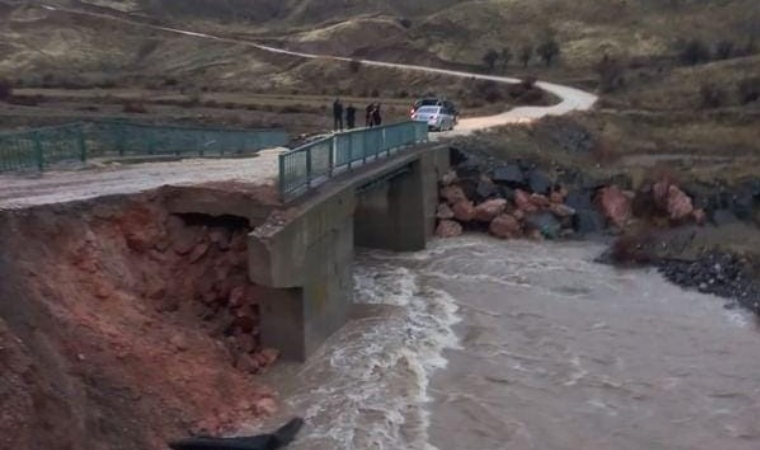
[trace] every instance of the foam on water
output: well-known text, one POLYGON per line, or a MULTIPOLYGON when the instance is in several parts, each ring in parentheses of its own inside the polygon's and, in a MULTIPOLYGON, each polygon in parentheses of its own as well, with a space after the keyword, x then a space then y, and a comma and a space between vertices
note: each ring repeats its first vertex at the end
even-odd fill
MULTIPOLYGON (((444 292, 424 286, 418 276, 409 269, 392 264, 380 253, 361 253, 354 273, 356 303, 373 311, 365 317, 353 320, 336 335, 296 375, 295 388, 286 399, 286 413, 302 415, 308 423, 301 437, 292 447, 296 449, 410 449, 431 450, 428 440, 429 413, 427 409, 429 378, 433 372, 446 366, 443 350, 458 347, 458 339, 452 328, 458 320, 456 300, 444 292)), ((430 256, 423 253, 414 254, 416 258, 430 256)))

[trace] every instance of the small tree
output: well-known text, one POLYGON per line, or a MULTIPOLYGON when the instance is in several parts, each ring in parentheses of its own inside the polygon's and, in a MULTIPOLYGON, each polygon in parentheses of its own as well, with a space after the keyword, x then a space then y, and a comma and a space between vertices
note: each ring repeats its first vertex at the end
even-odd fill
POLYGON ((715 46, 714 57, 718 60, 722 60, 729 59, 733 54, 734 49, 734 45, 733 41, 729 40, 720 40, 715 46))
POLYGON ((605 54, 600 62, 596 65, 596 70, 599 80, 599 88, 601 92, 607 93, 612 92, 622 87, 625 83, 625 69, 623 64, 617 58, 613 58, 606 54, 605 54))
POLYGON ((726 92, 717 85, 713 83, 704 83, 700 89, 700 94, 702 107, 711 109, 721 107, 726 102, 726 92))
POLYGON ((522 64, 525 69, 531 60, 533 55, 533 49, 532 45, 526 44, 520 49, 519 59, 522 64))
POLYGON ((706 44, 701 40, 697 38, 693 38, 685 43, 681 44, 682 48, 679 54, 679 58, 682 63, 689 65, 694 65, 707 62, 710 60, 710 50, 706 44))
POLYGON ((511 51, 508 47, 504 47, 501 51, 500 57, 503 70, 504 69, 506 69, 511 61, 513 56, 511 51))
POLYGON ((740 104, 745 105, 760 100, 760 77, 752 77, 740 81, 737 87, 737 92, 740 104))
POLYGON ((560 48, 559 44, 553 37, 549 37, 537 47, 536 52, 542 59, 548 68, 550 66, 560 54, 560 48))
POLYGON ((492 72, 499 57, 499 53, 494 49, 490 49, 483 55, 482 59, 485 65, 492 72))

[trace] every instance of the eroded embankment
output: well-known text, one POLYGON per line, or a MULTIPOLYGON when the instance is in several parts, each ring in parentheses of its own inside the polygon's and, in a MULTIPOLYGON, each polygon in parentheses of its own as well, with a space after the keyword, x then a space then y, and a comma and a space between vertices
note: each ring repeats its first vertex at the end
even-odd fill
POLYGON ((246 237, 251 227, 247 219, 229 216, 171 215, 161 191, 131 196, 102 198, 83 202, 0 212, 0 372, 0 448, 100 449, 163 449, 166 439, 199 432, 218 433, 271 412, 276 407, 274 393, 256 382, 253 375, 276 360, 276 351, 261 348, 258 338, 258 300, 265 292, 247 280, 246 237))

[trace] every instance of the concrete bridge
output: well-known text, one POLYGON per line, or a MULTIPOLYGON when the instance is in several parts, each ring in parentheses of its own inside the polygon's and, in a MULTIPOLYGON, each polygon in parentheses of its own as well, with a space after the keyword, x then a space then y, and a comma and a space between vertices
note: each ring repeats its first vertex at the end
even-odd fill
MULTIPOLYGON (((423 135, 410 133, 406 141, 387 136, 383 139, 366 141, 366 136, 378 130, 367 130, 358 133, 361 150, 340 144, 349 134, 336 135, 330 142, 315 144, 311 149, 321 146, 331 164, 317 171, 317 177, 306 176, 301 196, 284 203, 286 208, 271 215, 268 221, 255 229, 248 241, 250 279, 254 282, 272 290, 260 307, 263 345, 280 349, 286 359, 304 360, 346 322, 353 296, 352 263, 355 246, 400 251, 424 250, 428 239, 434 232, 436 208, 438 200, 437 179, 448 170, 448 147, 426 142, 427 129, 423 135)), ((281 155, 280 187, 286 186, 286 172, 283 165, 297 150, 281 155)), ((318 164, 316 155, 310 155, 306 161, 313 170, 318 164)))
MULTIPOLYGON (((206 212, 246 216, 256 228, 249 238, 249 267, 251 280, 272 290, 262 307, 262 338, 265 345, 280 348, 286 358, 303 360, 345 322, 352 293, 351 264, 354 245, 400 251, 422 249, 433 230, 437 177, 447 169, 448 157, 444 147, 422 142, 414 133, 394 132, 379 137, 380 131, 367 131, 336 137, 285 153, 261 152, 257 158, 241 161, 226 161, 193 166, 187 164, 137 171, 114 182, 109 174, 48 176, 44 182, 23 180, 0 180, 7 188, 0 195, 0 209, 26 207, 46 202, 85 199, 109 192, 128 193, 167 185, 197 185, 199 181, 218 182, 262 183, 277 177, 279 195, 285 205, 252 203, 243 196, 235 196, 234 211, 230 211, 213 196, 180 196, 175 205, 177 212, 206 212), (63 184, 69 189, 64 197, 59 191, 63 184), (354 158, 356 148, 362 148, 359 159, 354 158)), ((493 116, 464 119, 450 136, 510 123, 521 123, 549 115, 559 115, 592 108, 598 97, 574 88, 540 81, 539 87, 559 97, 560 102, 553 106, 519 107, 493 116)), ((45 9, 98 17, 170 33, 237 45, 247 45, 269 52, 311 59, 324 57, 345 62, 348 58, 298 52, 268 46, 254 42, 193 31, 164 27, 98 13, 45 5, 45 9)), ((507 83, 519 82, 513 78, 362 59, 364 65, 507 83)))

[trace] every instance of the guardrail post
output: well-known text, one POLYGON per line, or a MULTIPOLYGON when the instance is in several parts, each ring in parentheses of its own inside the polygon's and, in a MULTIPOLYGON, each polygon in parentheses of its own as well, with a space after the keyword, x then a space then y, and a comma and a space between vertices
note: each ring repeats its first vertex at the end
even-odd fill
POLYGON ((336 149, 334 144, 331 140, 331 145, 329 146, 328 159, 328 169, 329 177, 332 177, 334 172, 335 165, 336 149))
POLYGON ((32 136, 35 149, 35 153, 37 166, 40 171, 44 171, 44 152, 39 132, 33 132, 32 136))
POLYGON ((390 157, 391 146, 389 145, 386 133, 388 127, 384 127, 382 130, 382 138, 383 146, 385 147, 386 151, 386 157, 390 157))
POLYGON ((370 131, 363 131, 362 134, 362 146, 364 149, 364 161, 366 164, 367 160, 368 153, 369 147, 369 135, 370 131))
POLYGON ((279 154, 278 157, 279 174, 278 178, 279 180, 279 188, 281 201, 285 201, 285 190, 286 186, 285 171, 285 154, 279 154))
POLYGON ((80 125, 77 129, 77 136, 81 162, 86 162, 87 158, 87 151, 86 142, 84 134, 84 125, 80 125))
POLYGON ((311 188, 312 176, 312 146, 307 149, 306 167, 307 171, 307 188, 311 188))

